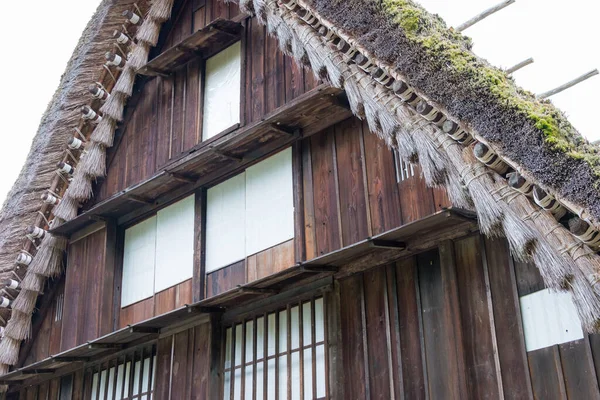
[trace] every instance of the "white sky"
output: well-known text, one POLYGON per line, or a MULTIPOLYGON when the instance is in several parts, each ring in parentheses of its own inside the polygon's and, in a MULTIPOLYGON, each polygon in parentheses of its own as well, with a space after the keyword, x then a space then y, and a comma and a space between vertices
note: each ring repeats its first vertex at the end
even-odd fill
MULTIPOLYGON (((0 123, 3 141, 0 151, 0 204, 18 176, 43 113, 59 83, 60 77, 85 26, 98 5, 100 0, 35 0, 28 2, 25 14, 22 2, 0 1, 0 13, 4 18, 0 26, 4 55, 0 64, 0 74, 3 84, 3 94, 0 98, 0 123)), ((572 0, 565 2, 554 0, 518 0, 514 4, 465 31, 475 41, 474 51, 498 67, 509 67, 529 57, 534 57, 535 63, 514 74, 517 83, 535 93, 545 92, 595 68, 600 68, 600 52, 596 46, 600 37, 600 2, 587 0, 572 0)), ((597 76, 552 98, 553 102, 568 114, 572 123, 590 140, 600 140, 600 131, 595 122, 600 106, 597 94, 600 90, 600 76, 597 76)), ((450 26, 456 26, 501 0, 417 0, 430 11, 440 14, 450 26)))

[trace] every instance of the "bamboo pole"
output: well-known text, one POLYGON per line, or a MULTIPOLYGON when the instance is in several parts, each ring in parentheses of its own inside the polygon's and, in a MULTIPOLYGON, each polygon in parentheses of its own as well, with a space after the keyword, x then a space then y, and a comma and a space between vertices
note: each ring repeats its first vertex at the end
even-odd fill
POLYGON ((533 58, 529 58, 525 60, 520 62, 517 64, 507 69, 506 68, 506 73, 509 74, 511 74, 529 65, 534 63, 534 59, 533 58))
POLYGON ((514 3, 517 0, 506 0, 501 3, 494 6, 486 10, 467 21, 455 28, 456 31, 461 32, 484 19, 493 14, 497 12, 514 3))
POLYGON ((599 74, 598 68, 591 71, 575 79, 547 92, 541 94, 536 97, 541 99, 545 99, 557 94, 578 84, 594 76, 599 74))

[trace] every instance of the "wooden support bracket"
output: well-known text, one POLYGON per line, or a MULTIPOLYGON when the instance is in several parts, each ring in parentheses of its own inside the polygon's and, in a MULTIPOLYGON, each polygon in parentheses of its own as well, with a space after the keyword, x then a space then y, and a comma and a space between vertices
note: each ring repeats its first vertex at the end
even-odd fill
POLYGON ((23 370, 21 371, 23 375, 27 375, 44 374, 51 374, 57 371, 55 370, 57 369, 32 369, 28 370, 23 370))
POLYGON ((165 170, 164 172, 169 176, 175 180, 185 183, 194 184, 197 180, 188 176, 181 174, 176 173, 165 170))
POLYGON ((275 289, 262 288, 242 287, 238 287, 238 291, 241 293, 248 294, 254 294, 258 295, 267 294, 277 294, 279 291, 275 289))
POLYGON ((123 348, 124 346, 123 344, 113 343, 88 343, 88 348, 91 349, 113 349, 118 350, 123 348))
POLYGON ((57 357, 52 357, 53 360, 57 362, 89 362, 91 359, 91 357, 87 357, 67 356, 59 356, 57 357))
POLYGON ((283 136, 289 136, 297 138, 301 138, 301 129, 296 129, 288 128, 283 125, 279 123, 274 123, 269 125, 270 130, 271 130, 280 134, 283 136))
POLYGON ((402 242, 387 240, 378 239, 374 239, 370 242, 372 247, 377 248, 388 249, 405 250, 407 245, 403 242, 402 242))
POLYGON ((300 265, 300 269, 302 272, 313 273, 324 273, 328 272, 335 273, 339 271, 339 267, 327 265, 300 265))
POLYGON ((137 333, 152 334, 156 334, 160 333, 160 328, 148 327, 130 326, 129 331, 131 333, 137 333))
POLYGON ((243 157, 235 156, 221 150, 213 146, 209 146, 210 150, 212 151, 217 155, 233 161, 239 162, 243 162, 243 157))
POLYGON ((126 198, 135 202, 136 202, 149 205, 153 205, 154 203, 154 201, 153 200, 149 200, 135 195, 130 194, 125 196, 126 198))

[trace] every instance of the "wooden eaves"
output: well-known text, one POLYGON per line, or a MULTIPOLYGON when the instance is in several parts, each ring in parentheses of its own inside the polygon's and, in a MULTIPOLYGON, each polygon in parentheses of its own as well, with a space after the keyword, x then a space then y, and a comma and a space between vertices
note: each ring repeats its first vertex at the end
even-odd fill
POLYGON ((266 115, 263 120, 241 127, 235 125, 214 137, 201 143, 167 164, 157 173, 148 179, 119 192, 84 211, 76 218, 52 230, 54 234, 69 235, 99 220, 118 219, 118 223, 125 223, 159 208, 203 186, 209 185, 241 171, 277 150, 284 148, 301 139, 312 135, 351 116, 343 92, 327 84, 323 84, 266 115))
POLYGON ((213 297, 191 304, 157 317, 126 327, 104 336, 11 372, 1 377, 0 384, 10 384, 15 391, 20 384, 32 384, 36 380, 48 379, 48 375, 59 376, 81 368, 81 363, 95 363, 115 354, 138 347, 160 337, 208 320, 211 314, 221 314, 224 319, 236 317, 259 305, 262 301, 272 303, 280 296, 293 296, 295 292, 302 293, 329 290, 334 276, 338 278, 395 261, 401 258, 433 247, 440 241, 461 237, 477 230, 476 216, 471 212, 458 209, 447 209, 389 231, 290 267, 278 273, 240 286, 213 297))

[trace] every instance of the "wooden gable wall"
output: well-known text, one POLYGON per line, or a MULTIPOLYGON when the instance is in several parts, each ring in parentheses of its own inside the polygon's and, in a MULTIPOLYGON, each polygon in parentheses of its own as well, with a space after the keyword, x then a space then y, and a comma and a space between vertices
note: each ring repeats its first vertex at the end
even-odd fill
MULTIPOLYGON (((130 102, 121 130, 121 138, 110 152, 107 177, 100 184, 91 205, 109 197, 117 192, 141 181, 164 169, 170 162, 179 158, 199 144, 201 139, 202 79, 203 62, 198 59, 191 62, 168 77, 158 77, 148 80, 130 102)), ((242 65, 241 126, 260 120, 267 114, 316 86, 318 82, 314 78, 312 72, 299 68, 293 60, 279 51, 277 41, 266 33, 266 28, 258 23, 257 18, 247 18, 242 36, 242 65)), ((167 50, 185 38, 218 18, 229 19, 239 17, 239 9, 235 3, 226 4, 220 0, 193 1, 187 0, 177 15, 170 31, 162 33, 168 36, 160 51, 167 50)))

